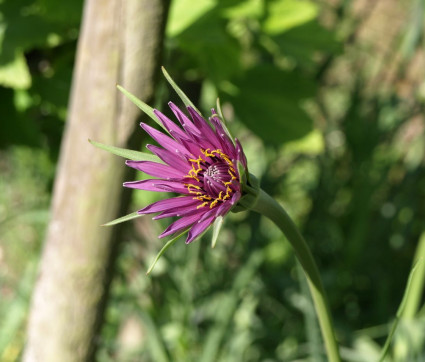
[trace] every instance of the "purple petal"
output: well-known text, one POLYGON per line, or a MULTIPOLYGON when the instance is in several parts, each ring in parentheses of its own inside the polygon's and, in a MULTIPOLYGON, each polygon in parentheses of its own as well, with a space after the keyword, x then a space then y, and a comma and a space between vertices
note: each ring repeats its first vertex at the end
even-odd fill
POLYGON ((162 160, 169 165, 174 168, 179 169, 186 174, 188 173, 191 168, 190 164, 186 161, 182 159, 179 155, 168 150, 152 145, 147 145, 147 148, 156 155, 162 160))
POLYGON ((220 140, 221 146, 223 151, 232 158, 235 159, 236 157, 236 153, 235 148, 232 141, 230 140, 225 131, 220 120, 216 117, 211 117, 210 119, 211 121, 214 125, 216 129, 217 136, 220 140))
POLYGON ((192 205, 199 201, 193 199, 193 196, 185 196, 181 197, 175 197, 158 201, 149 205, 142 209, 137 212, 140 214, 146 214, 160 212, 176 208, 183 207, 188 205, 192 205))
POLYGON ((150 179, 146 180, 129 182, 126 182, 122 185, 129 188, 133 188, 142 190, 162 192, 172 192, 184 194, 189 194, 188 188, 184 186, 184 184, 178 181, 173 181, 158 179, 150 179))
POLYGON ((141 127, 156 141, 163 147, 166 149, 170 151, 174 151, 177 153, 179 153, 189 157, 193 156, 187 151, 185 147, 184 147, 173 139, 165 135, 161 132, 150 126, 144 123, 140 123, 141 127))
POLYGON ((208 140, 211 144, 213 149, 217 149, 221 147, 221 143, 217 136, 211 127, 202 116, 197 113, 192 107, 187 107, 188 110, 192 118, 194 123, 199 130, 201 131, 202 137, 204 139, 208 140))
POLYGON ((176 207, 172 209, 166 210, 160 214, 154 217, 153 220, 177 216, 177 217, 181 217, 191 215, 197 213, 199 213, 199 209, 197 207, 202 204, 202 202, 198 200, 193 200, 195 201, 191 204, 187 206, 176 207))
POLYGON ((156 116, 161 122, 164 126, 172 135, 175 134, 183 138, 187 138, 186 134, 183 131, 180 127, 179 127, 172 121, 158 110, 153 111, 156 116))
POLYGON ((202 215, 201 213, 197 213, 195 214, 183 217, 171 224, 165 229, 163 233, 159 235, 159 239, 164 237, 175 233, 186 228, 196 222, 202 215))
POLYGON ((133 161, 127 160, 125 164, 129 166, 145 173, 152 176, 162 178, 168 179, 173 178, 182 178, 186 176, 186 174, 180 170, 174 168, 167 165, 149 161, 133 161))
POLYGON ((238 139, 235 139, 236 144, 237 160, 239 160, 243 165, 246 170, 247 167, 247 160, 245 155, 241 144, 238 139))
POLYGON ((202 149, 201 148, 198 143, 190 139, 182 140, 184 139, 178 141, 193 155, 195 159, 203 155, 200 149, 202 149))
POLYGON ((224 215, 228 213, 231 208, 234 204, 240 198, 240 194, 237 190, 233 195, 231 200, 225 202, 217 208, 212 209, 206 212, 199 220, 195 225, 193 225, 188 234, 186 242, 187 244, 192 242, 212 224, 216 217, 224 215))
POLYGON ((189 231, 188 236, 186 242, 186 244, 188 244, 195 240, 202 233, 212 224, 216 217, 215 215, 209 217, 199 221, 195 224, 192 227, 189 231))
POLYGON ((169 106, 172 111, 183 127, 186 132, 190 135, 200 136, 201 132, 185 114, 173 103, 169 101, 169 106))
POLYGON ((236 191, 233 195, 231 199, 224 203, 218 208, 216 216, 223 216, 229 212, 230 210, 234 205, 240 198, 241 194, 239 191, 236 191))

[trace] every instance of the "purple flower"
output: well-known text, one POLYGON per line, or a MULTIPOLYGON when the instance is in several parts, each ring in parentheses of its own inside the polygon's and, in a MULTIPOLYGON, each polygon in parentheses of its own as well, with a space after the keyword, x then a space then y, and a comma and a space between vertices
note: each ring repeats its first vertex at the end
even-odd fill
POLYGON ((246 170, 247 164, 241 145, 237 139, 233 142, 213 108, 212 115, 209 119, 210 124, 191 107, 187 107, 191 120, 175 105, 170 102, 169 106, 181 125, 181 128, 159 111, 154 110, 155 115, 170 135, 169 136, 141 122, 141 126, 161 147, 150 145, 146 146, 149 150, 161 159, 164 163, 158 163, 150 161, 126 161, 127 165, 156 178, 147 180, 123 183, 126 187, 152 191, 177 193, 182 195, 156 202, 138 211, 139 214, 159 213, 154 219, 173 217, 180 217, 168 226, 163 233, 159 235, 160 238, 174 234, 180 231, 189 230, 186 243, 190 243, 203 233, 214 221, 217 217, 225 215, 239 200, 242 194, 241 179, 238 169, 238 162, 246 170))

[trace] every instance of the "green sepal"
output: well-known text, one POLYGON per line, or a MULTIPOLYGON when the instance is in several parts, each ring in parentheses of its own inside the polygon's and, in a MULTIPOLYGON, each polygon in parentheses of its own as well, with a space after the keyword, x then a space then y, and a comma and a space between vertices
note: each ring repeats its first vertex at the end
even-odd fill
POLYGON ((226 123, 226 121, 223 114, 220 100, 218 97, 216 102, 217 106, 217 111, 218 115, 223 122, 224 123, 226 123))
POLYGON ((105 145, 101 143, 93 141, 89 139, 88 141, 94 146, 107 151, 111 153, 122 157, 130 160, 139 161, 150 161, 154 162, 163 163, 156 155, 151 154, 132 150, 124 149, 112 146, 105 145))
POLYGON ((121 217, 109 222, 102 225, 100 226, 112 226, 123 222, 137 218, 143 216, 143 214, 139 214, 136 210, 136 212, 134 212, 125 216, 121 217))
POLYGON ((220 231, 224 221, 224 219, 222 216, 218 216, 215 220, 213 226, 213 232, 211 246, 213 248, 215 247, 219 234, 220 231))
POLYGON ((403 296, 402 300, 398 309, 396 315, 395 319, 391 327, 390 332, 387 338, 381 353, 379 361, 380 362, 384 361, 385 357, 388 352, 395 332, 398 326, 399 321, 401 318, 406 305, 411 286, 416 278, 420 278, 422 276, 418 273, 415 273, 419 265, 425 260, 421 259, 418 259, 413 267, 410 272, 405 290, 403 296))
POLYGON ((257 203, 260 194, 260 190, 259 182, 255 176, 249 173, 249 180, 245 183, 241 183, 242 191, 242 196, 236 205, 231 209, 235 213, 252 209, 257 203))
POLYGON ((201 115, 201 113, 186 95, 178 86, 173 80, 164 67, 161 67, 163 73, 165 77, 168 82, 178 95, 187 108, 189 106, 191 107, 198 113, 201 115))
POLYGON ((168 134, 168 130, 165 127, 155 115, 154 113, 154 109, 139 99, 134 95, 119 85, 117 85, 117 88, 133 103, 147 115, 155 122, 164 129, 168 134))
POLYGON ((151 264, 149 268, 146 273, 146 275, 149 275, 152 271, 160 258, 168 248, 174 244, 180 237, 188 231, 188 229, 185 229, 184 231, 179 234, 175 237, 169 240, 161 249, 156 256, 154 260, 151 264))
POLYGON ((242 184, 246 184, 248 180, 247 179, 246 169, 245 168, 241 161, 238 160, 237 163, 237 168, 239 176, 240 182, 242 184))

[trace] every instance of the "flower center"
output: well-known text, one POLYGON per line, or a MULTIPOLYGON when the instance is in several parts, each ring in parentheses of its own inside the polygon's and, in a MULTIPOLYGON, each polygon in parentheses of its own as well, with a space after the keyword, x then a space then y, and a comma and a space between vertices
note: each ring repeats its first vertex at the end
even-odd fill
POLYGON ((188 159, 192 164, 192 168, 186 177, 196 180, 191 183, 185 184, 190 193, 196 195, 194 198, 204 202, 198 207, 208 206, 211 208, 231 198, 237 184, 237 179, 233 163, 228 156, 219 149, 211 151, 201 149, 202 155, 197 159, 188 159))

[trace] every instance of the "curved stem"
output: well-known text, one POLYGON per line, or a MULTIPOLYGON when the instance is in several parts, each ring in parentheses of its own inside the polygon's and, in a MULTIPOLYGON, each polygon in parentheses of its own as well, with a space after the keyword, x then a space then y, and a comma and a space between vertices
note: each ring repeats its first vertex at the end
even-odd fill
POLYGON ((251 209, 269 218, 279 227, 293 247, 306 275, 308 283, 318 318, 322 334, 324 340, 329 361, 334 362, 339 362, 340 358, 333 328, 331 314, 327 302, 325 293, 317 266, 314 260, 310 250, 306 242, 299 232, 292 220, 282 207, 272 198, 261 189, 256 205, 251 209))

